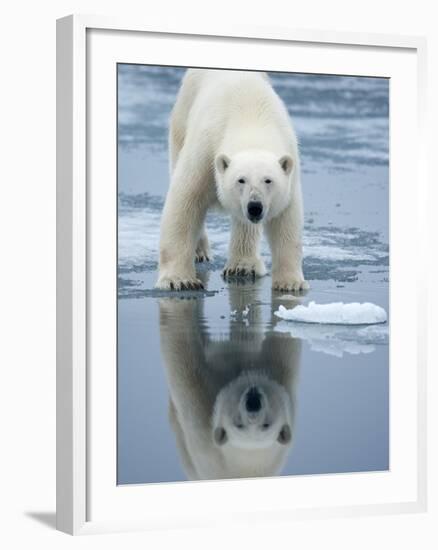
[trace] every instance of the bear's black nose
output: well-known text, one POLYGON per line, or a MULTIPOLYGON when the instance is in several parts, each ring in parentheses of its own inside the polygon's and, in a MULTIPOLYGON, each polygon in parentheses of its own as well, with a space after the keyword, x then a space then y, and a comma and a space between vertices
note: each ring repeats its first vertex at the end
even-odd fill
POLYGON ((250 220, 254 222, 258 221, 262 218, 263 210, 263 206, 261 202, 257 201, 250 201, 247 208, 248 212, 248 216, 250 220))
POLYGON ((246 396, 246 400, 245 404, 247 412, 252 413, 258 412, 261 408, 261 397, 262 397, 260 393, 256 387, 251 387, 248 391, 246 396))

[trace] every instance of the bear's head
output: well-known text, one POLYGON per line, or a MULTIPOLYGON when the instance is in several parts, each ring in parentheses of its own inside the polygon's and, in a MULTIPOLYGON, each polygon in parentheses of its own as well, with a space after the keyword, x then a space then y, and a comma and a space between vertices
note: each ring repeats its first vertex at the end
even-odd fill
POLYGON ((223 207, 236 218, 246 222, 257 223, 278 216, 285 207, 289 204, 293 172, 295 168, 293 158, 288 154, 277 156, 271 152, 255 150, 248 150, 229 156, 223 153, 218 154, 215 159, 215 172, 218 198, 223 207))
POLYGON ((292 435, 293 409, 292 398, 282 386, 264 374, 251 372, 245 372, 222 389, 216 399, 213 416, 213 439, 215 444, 220 447, 229 445, 235 448, 246 449, 264 449, 291 444, 292 435))

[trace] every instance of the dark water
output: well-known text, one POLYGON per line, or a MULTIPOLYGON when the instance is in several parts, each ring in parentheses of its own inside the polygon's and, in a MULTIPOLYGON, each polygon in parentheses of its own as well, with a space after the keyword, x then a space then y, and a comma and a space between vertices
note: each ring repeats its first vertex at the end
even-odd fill
MULTIPOLYGON (((167 122, 184 69, 119 65, 119 202, 118 483, 142 483, 216 477, 307 474, 381 470, 389 468, 388 437, 388 326, 362 333, 359 328, 324 326, 293 329, 272 315, 280 303, 288 307, 313 300, 319 303, 369 301, 388 309, 389 261, 388 234, 388 80, 382 79, 311 75, 270 74, 274 87, 285 102, 292 117, 300 143, 303 170, 302 181, 305 208, 304 271, 312 290, 297 301, 270 290, 270 276, 251 284, 225 284, 219 275, 227 254, 229 220, 216 214, 209 215, 207 229, 214 256, 210 265, 198 268, 208 291, 201 293, 172 294, 155 291, 160 216, 168 183, 167 154, 167 122), (291 427, 291 441, 261 450, 239 448, 230 453, 227 445, 213 444, 213 410, 220 390, 244 376, 256 377, 261 388, 274 381, 278 386, 278 403, 284 389, 288 405, 285 423, 291 427)), ((269 268, 270 252, 264 243, 262 253, 269 268)), ((268 431, 280 429, 270 417, 268 431)))

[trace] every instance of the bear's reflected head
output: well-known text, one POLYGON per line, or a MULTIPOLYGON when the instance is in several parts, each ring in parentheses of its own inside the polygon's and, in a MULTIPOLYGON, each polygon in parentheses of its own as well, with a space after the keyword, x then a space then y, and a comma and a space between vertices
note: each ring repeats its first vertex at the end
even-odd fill
POLYGON ((230 445, 236 447, 252 449, 272 447, 274 445, 286 445, 290 443, 292 438, 291 428, 293 415, 291 398, 285 389, 275 381, 262 374, 244 373, 220 391, 216 399, 213 416, 213 439, 217 446, 230 445))
POLYGON ((281 156, 266 151, 248 150, 230 156, 224 153, 218 154, 215 159, 215 173, 218 198, 223 207, 234 216, 246 222, 257 223, 277 216, 288 205, 291 187, 291 175, 294 169, 294 162, 291 156, 286 154, 281 156))

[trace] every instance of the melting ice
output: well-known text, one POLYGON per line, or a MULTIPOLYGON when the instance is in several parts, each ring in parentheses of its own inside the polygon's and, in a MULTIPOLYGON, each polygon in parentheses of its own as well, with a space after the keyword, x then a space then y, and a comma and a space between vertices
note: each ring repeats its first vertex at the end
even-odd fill
POLYGON ((326 304, 318 304, 313 301, 306 305, 300 305, 288 310, 281 304, 278 310, 273 313, 278 317, 288 321, 295 321, 303 323, 333 324, 338 325, 363 325, 383 323, 387 321, 387 315, 384 309, 377 305, 370 303, 348 303, 338 302, 326 304))

